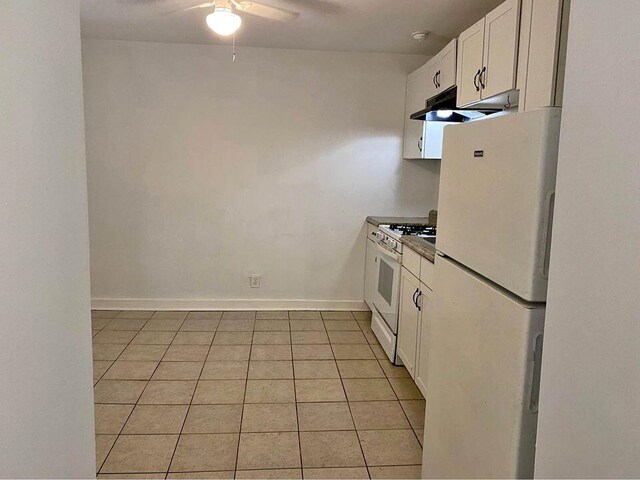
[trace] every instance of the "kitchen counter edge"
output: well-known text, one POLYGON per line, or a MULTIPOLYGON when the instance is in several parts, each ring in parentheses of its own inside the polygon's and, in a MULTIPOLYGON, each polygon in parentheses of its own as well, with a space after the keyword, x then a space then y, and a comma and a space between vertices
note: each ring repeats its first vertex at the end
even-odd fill
POLYGON ((400 242, 433 264, 435 260, 436 250, 434 245, 420 237, 409 235, 404 235, 400 237, 400 242))
POLYGON ((428 217, 395 217, 373 216, 366 217, 366 221, 376 227, 382 224, 389 224, 412 225, 428 225, 429 221, 428 217))

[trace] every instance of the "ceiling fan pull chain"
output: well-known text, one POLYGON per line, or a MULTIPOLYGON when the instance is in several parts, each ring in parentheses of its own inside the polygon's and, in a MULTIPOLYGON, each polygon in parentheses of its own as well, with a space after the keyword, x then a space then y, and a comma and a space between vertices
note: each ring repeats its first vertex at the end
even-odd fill
POLYGON ((234 32, 233 37, 233 41, 232 39, 233 45, 232 62, 235 62, 236 60, 235 44, 235 40, 236 36, 234 32))

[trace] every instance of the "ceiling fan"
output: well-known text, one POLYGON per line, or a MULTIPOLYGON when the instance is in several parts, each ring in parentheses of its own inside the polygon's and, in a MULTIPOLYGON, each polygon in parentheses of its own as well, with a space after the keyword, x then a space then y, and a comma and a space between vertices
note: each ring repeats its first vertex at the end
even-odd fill
POLYGON ((208 2, 202 3, 181 9, 181 11, 189 11, 214 7, 214 11, 206 17, 206 22, 209 28, 218 34, 224 36, 229 36, 236 32, 242 23, 242 18, 237 14, 240 12, 278 21, 285 22, 295 19, 299 14, 288 10, 252 1, 234 0, 215 0, 208 2))

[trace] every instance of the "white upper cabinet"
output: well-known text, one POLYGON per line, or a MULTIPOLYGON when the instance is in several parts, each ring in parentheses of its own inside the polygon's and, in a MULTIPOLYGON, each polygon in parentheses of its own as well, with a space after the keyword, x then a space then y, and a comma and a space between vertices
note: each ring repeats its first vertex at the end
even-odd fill
POLYGON ((481 90, 478 78, 482 70, 482 65, 484 46, 484 32, 485 18, 470 27, 461 34, 458 39, 457 80, 457 102, 458 106, 470 104, 481 100, 481 90))
POLYGON ((439 92, 443 92, 456 85, 456 68, 457 46, 457 39, 453 39, 438 55, 440 62, 438 79, 438 88, 439 92))
POLYGON ((457 39, 454 39, 427 63, 428 69, 427 99, 428 99, 456 85, 456 69, 457 39))
POLYGON ((520 0, 508 0, 491 12, 484 18, 462 33, 458 40, 458 106, 466 106, 501 94, 516 89, 520 14, 520 0))
POLYGON ((427 76, 426 95, 425 99, 429 99, 438 94, 437 81, 438 72, 439 68, 439 64, 437 55, 427 62, 427 76))
POLYGON ((491 97, 516 88, 517 57, 518 47, 518 37, 520 17, 520 0, 508 0, 489 13, 485 18, 484 48, 483 59, 483 69, 479 77, 483 98, 491 97))
POLYGON ((426 64, 408 75, 407 80, 405 108, 405 121, 403 151, 403 158, 408 159, 417 159, 422 158, 422 138, 424 126, 424 122, 410 119, 410 115, 425 108, 425 103, 427 92, 429 69, 429 65, 426 64))
POLYGON ((403 159, 416 159, 425 158, 423 151, 423 138, 425 122, 409 119, 410 115, 425 108, 426 100, 456 85, 456 73, 457 39, 453 39, 447 46, 420 68, 408 75, 405 108, 405 123, 403 149, 403 159))
POLYGON ((425 108, 425 104, 428 80, 429 66, 427 63, 408 75, 407 80, 407 92, 406 103, 407 109, 410 113, 414 113, 425 108))
POLYGON ((522 0, 522 14, 518 63, 518 87, 520 91, 519 111, 528 111, 540 108, 562 105, 562 94, 564 82, 564 70, 566 58, 566 41, 570 0, 522 0))

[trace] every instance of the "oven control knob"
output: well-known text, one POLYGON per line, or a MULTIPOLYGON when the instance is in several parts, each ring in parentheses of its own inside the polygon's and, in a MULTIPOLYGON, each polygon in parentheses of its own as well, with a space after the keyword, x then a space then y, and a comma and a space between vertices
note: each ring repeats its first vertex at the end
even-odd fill
POLYGON ((393 248, 395 248, 397 246, 397 242, 395 240, 391 239, 389 239, 389 246, 393 248))

